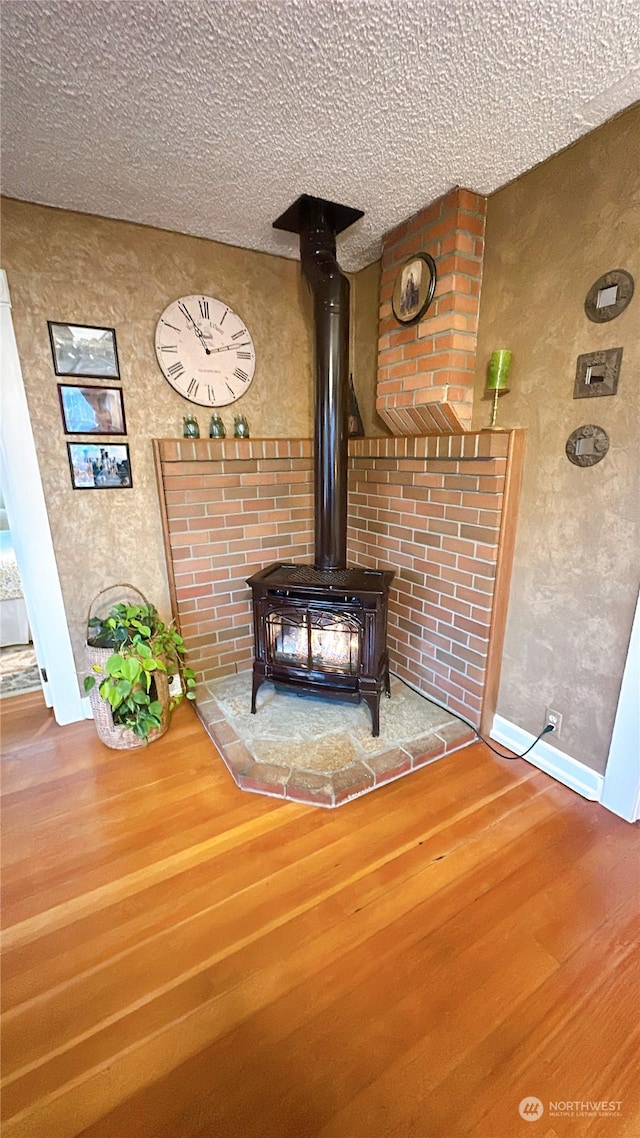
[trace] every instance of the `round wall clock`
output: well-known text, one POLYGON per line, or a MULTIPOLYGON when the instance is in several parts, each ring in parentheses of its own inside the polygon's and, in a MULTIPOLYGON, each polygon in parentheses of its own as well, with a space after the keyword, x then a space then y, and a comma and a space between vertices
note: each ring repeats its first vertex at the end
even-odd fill
POLYGON ((243 320, 227 304, 210 296, 190 295, 176 299, 164 310, 157 324, 155 345, 158 362, 164 377, 178 393, 191 402, 203 406, 225 406, 238 400, 248 389, 253 378, 255 366, 255 351, 252 338, 243 320))
POLYGON ((399 270, 395 281, 392 298, 392 308, 395 318, 403 325, 414 324, 424 316, 433 298, 436 284, 436 267, 434 259, 428 253, 419 253, 409 258, 399 270))

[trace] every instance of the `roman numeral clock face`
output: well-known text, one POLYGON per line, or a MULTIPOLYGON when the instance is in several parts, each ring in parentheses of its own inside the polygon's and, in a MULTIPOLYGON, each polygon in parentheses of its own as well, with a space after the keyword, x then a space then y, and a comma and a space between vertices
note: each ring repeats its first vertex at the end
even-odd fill
POLYGON ((157 324, 155 348, 159 364, 166 379, 177 392, 192 403, 210 407, 225 406, 237 401, 248 389, 253 378, 255 365, 255 351, 252 338, 243 320, 224 303, 212 297, 192 295, 177 299, 166 308, 157 324))

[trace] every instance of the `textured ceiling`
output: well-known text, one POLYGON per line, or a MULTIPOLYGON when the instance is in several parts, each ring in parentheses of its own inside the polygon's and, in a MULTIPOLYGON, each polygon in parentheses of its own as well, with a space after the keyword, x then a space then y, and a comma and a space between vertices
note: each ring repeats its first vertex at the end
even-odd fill
POLYGON ((550 155, 640 97, 639 6, 635 0, 146 0, 1 0, 2 92, 2 191, 11 197, 144 223, 287 256, 297 256, 297 238, 271 229, 271 222, 303 191, 365 210, 365 217, 338 241, 344 268, 357 269, 378 257, 382 233, 457 184, 487 194, 550 155))

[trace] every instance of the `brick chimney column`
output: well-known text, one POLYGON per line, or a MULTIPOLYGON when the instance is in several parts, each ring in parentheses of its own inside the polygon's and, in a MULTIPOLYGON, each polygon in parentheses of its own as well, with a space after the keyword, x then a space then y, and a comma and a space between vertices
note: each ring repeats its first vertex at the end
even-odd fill
POLYGON ((383 249, 380 300, 378 374, 376 407, 379 414, 395 435, 426 435, 460 433, 470 429, 472 409, 478 317, 483 263, 486 210, 486 198, 464 189, 457 187, 385 235, 383 249), (397 273, 409 257, 420 252, 430 253, 436 263, 437 281, 434 298, 423 320, 414 325, 402 326, 393 315, 391 301, 397 273))

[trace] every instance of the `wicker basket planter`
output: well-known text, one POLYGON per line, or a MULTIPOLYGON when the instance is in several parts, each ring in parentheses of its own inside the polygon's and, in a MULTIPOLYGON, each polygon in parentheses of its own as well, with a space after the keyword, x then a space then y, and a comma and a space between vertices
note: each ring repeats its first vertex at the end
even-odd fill
MULTIPOLYGON (((161 705, 160 726, 151 729, 146 738, 142 738, 130 728, 114 723, 112 708, 108 700, 102 698, 99 691, 100 684, 98 680, 88 693, 98 736, 105 745, 113 749, 132 749, 146 746, 163 736, 168 729, 172 704, 169 689, 169 676, 158 669, 153 672, 153 685, 155 689, 155 698, 161 705)), ((102 647, 91 643, 88 637, 91 629, 90 622, 98 607, 108 610, 111 606, 104 598, 117 593, 119 600, 127 604, 148 603, 142 593, 132 585, 115 585, 99 592, 90 605, 87 621, 87 639, 85 645, 86 662, 89 673, 93 673, 95 666, 99 667, 101 675, 105 675, 106 664, 116 651, 113 647, 102 647)))
MULTIPOLYGON (((157 699, 162 705, 161 726, 151 731, 147 740, 141 739, 131 729, 114 724, 111 705, 99 695, 98 684, 88 692, 95 725, 98 736, 105 745, 114 749, 131 749, 145 746, 166 734, 169 724, 169 688, 166 674, 158 671, 154 675, 157 699)), ((87 643, 86 648, 87 665, 90 669, 96 664, 103 666, 112 654, 112 649, 94 647, 87 643)))

